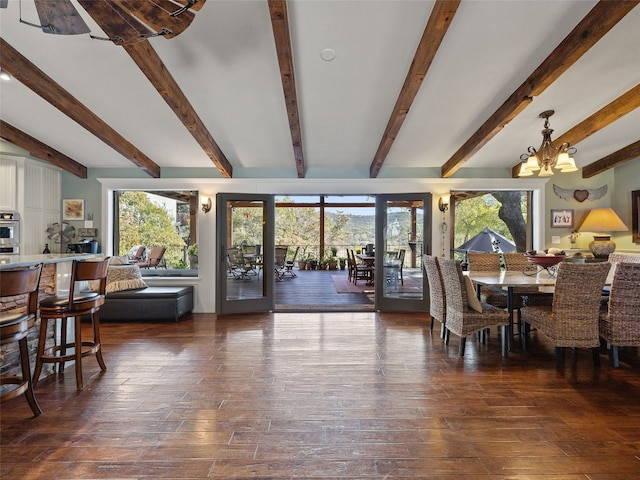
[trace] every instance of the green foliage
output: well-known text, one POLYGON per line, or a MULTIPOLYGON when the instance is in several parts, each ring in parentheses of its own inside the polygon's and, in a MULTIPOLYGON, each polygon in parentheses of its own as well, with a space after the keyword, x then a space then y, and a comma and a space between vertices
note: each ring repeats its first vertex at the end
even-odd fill
POLYGON ((199 252, 199 247, 198 243, 196 243, 191 245, 190 245, 187 250, 187 254, 190 256, 198 256, 199 252))
POLYGON ((174 225, 176 221, 165 208, 150 201, 145 192, 137 191, 126 191, 120 197, 119 214, 120 212, 119 225, 120 229, 119 236, 120 242, 119 247, 120 253, 127 253, 134 245, 146 245, 149 249, 155 246, 166 246, 167 250, 164 257, 168 268, 177 268, 178 263, 183 260, 183 250, 185 243, 183 239, 178 233, 174 225))

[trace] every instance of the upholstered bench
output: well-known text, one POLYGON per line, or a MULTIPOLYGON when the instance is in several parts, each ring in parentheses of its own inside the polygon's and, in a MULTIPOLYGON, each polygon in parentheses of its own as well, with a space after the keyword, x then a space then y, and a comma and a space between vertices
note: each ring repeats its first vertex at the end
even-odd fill
POLYGON ((104 304, 99 311, 100 320, 171 320, 176 321, 183 315, 193 310, 194 303, 193 294, 193 286, 151 286, 140 289, 126 290, 108 293, 104 304))
POLYGON ((122 263, 115 263, 123 260, 114 256, 108 269, 105 302, 99 312, 100 320, 171 320, 176 321, 183 315, 193 310, 194 303, 193 286, 148 286, 142 278, 139 266, 122 263))

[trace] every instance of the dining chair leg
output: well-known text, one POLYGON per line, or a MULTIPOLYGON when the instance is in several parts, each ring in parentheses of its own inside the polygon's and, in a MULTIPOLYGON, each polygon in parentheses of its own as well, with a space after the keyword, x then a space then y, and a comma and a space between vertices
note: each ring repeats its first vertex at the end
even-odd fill
POLYGON ((446 332, 446 328, 444 324, 442 323, 441 322, 440 337, 443 341, 445 338, 446 332))
POLYGON ((528 347, 530 330, 530 326, 527 322, 523 322, 523 332, 521 337, 522 347, 524 352, 526 352, 528 347))
POLYGON ((556 364, 557 368, 563 368, 564 366, 564 348, 562 347, 555 347, 555 354, 556 364))
POLYGON ((450 336, 450 330, 445 328, 444 337, 444 341, 445 345, 447 345, 449 344, 450 336))
POLYGON ((466 337, 461 337, 460 341, 459 350, 459 356, 462 357, 464 356, 466 341, 466 337))
POLYGON ((508 340, 507 342, 508 329, 506 325, 503 325, 500 327, 501 331, 501 352, 503 357, 507 357, 508 355, 508 340))
POLYGON ((430 330, 433 330, 434 322, 434 318, 435 317, 431 316, 430 326, 430 330))
POLYGON ((615 368, 619 368, 619 357, 618 346, 614 345, 610 345, 609 353, 609 357, 611 365, 615 368))
POLYGON ((595 367, 600 367, 601 365, 599 351, 599 347, 594 347, 593 349, 592 347, 592 352, 593 362, 595 367))

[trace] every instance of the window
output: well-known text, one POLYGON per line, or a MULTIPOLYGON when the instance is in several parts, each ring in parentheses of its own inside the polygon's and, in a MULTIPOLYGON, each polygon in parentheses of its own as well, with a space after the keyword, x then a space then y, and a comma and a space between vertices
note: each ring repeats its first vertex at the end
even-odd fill
POLYGON ((159 265, 154 268, 143 268, 143 276, 171 275, 180 276, 197 276, 197 255, 193 255, 198 241, 197 234, 197 223, 198 191, 119 190, 114 192, 114 229, 113 250, 115 255, 133 255, 142 246, 146 246, 146 256, 153 247, 165 247, 166 250, 159 265))

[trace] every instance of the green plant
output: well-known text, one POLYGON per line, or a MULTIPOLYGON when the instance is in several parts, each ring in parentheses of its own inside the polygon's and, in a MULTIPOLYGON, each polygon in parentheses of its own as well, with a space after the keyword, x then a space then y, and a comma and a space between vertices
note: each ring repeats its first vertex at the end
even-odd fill
POLYGON ((332 246, 330 249, 331 251, 331 255, 332 257, 336 257, 337 253, 338 250, 336 246, 332 246))
POLYGON ((199 247, 198 243, 196 243, 191 245, 190 245, 187 250, 187 254, 190 256, 198 256, 199 252, 199 247))

